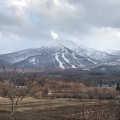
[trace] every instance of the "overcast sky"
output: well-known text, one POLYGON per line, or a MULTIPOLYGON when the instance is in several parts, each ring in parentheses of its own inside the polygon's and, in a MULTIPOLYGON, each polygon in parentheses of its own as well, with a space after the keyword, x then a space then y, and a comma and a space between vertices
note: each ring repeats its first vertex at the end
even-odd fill
POLYGON ((120 0, 0 0, 0 54, 21 50, 23 49, 39 47, 46 43, 53 41, 68 40, 78 42, 83 45, 92 48, 96 49, 101 50, 109 49, 120 50, 120 0))

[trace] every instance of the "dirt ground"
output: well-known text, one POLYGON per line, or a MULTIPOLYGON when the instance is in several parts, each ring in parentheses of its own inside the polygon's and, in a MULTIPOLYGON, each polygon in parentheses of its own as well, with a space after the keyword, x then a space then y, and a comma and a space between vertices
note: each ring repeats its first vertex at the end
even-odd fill
MULTIPOLYGON (((120 120, 118 116, 120 115, 120 108, 118 105, 120 104, 113 104, 117 101, 102 101, 102 102, 98 100, 90 100, 72 99, 43 99, 25 98, 19 105, 16 114, 16 120, 97 120, 95 119, 102 120, 120 120)), ((9 120, 10 105, 10 101, 6 98, 4 98, 0 97, 0 120, 9 120)))

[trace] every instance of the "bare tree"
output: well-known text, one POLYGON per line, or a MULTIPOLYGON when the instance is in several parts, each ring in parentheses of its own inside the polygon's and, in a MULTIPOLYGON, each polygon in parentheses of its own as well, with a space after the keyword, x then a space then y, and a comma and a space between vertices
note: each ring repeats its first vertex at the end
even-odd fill
POLYGON ((37 92, 41 90, 41 85, 43 85, 44 81, 47 77, 46 76, 40 77, 37 72, 38 71, 30 72, 25 72, 24 69, 20 70, 19 70, 14 67, 13 69, 9 69, 9 71, 1 61, 1 67, 0 65, 1 70, 0 75, 0 87, 3 92, 5 96, 9 98, 11 102, 10 119, 10 120, 14 120, 15 118, 16 108, 17 108, 19 103, 26 97, 29 95, 35 94, 37 92))

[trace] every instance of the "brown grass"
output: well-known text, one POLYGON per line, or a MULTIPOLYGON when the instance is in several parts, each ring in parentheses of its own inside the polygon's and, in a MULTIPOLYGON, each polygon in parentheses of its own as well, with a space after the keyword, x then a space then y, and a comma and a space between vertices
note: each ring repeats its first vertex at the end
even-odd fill
MULTIPOLYGON (((116 109, 118 112, 119 108, 116 108, 115 104, 114 103, 113 105, 114 101, 103 101, 93 100, 85 99, 87 100, 75 99, 61 99, 63 98, 57 99, 36 99, 29 97, 27 98, 26 98, 19 104, 16 115, 16 120, 84 120, 96 120, 96 118, 100 120, 116 120, 116 118, 117 114, 116 109), (84 117, 83 115, 84 112, 84 117), (110 115, 110 119, 109 117, 110 115)), ((4 98, 0 97, 0 120, 9 120, 10 102, 7 98, 4 98)))

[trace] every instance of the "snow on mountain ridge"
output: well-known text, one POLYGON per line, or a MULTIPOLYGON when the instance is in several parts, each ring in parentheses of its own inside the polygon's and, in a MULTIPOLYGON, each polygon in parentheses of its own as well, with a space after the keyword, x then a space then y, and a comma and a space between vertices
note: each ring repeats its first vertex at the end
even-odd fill
POLYGON ((103 52, 113 55, 120 55, 120 51, 114 50, 107 50, 103 51, 103 52))
POLYGON ((61 41, 57 41, 51 45, 49 46, 57 46, 57 45, 66 47, 72 50, 82 56, 87 58, 87 59, 91 58, 89 59, 94 59, 98 61, 103 62, 109 61, 109 58, 110 60, 113 56, 107 53, 92 49, 93 48, 89 48, 79 44, 80 43, 74 43, 71 41, 67 40, 63 40, 61 41))

